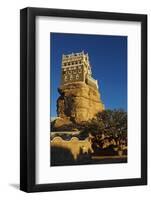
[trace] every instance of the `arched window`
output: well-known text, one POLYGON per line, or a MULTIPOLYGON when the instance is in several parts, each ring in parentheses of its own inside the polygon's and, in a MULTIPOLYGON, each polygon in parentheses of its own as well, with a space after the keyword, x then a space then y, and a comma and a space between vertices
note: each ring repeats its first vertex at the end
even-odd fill
POLYGON ((74 79, 73 78, 73 75, 70 75, 70 80, 74 79))
POLYGON ((72 71, 70 70, 68 70, 68 74, 72 74, 72 71))
POLYGON ((65 75, 64 77, 64 81, 67 81, 68 77, 65 75))
POLYGON ((79 75, 77 73, 76 75, 76 80, 78 80, 79 79, 79 75))

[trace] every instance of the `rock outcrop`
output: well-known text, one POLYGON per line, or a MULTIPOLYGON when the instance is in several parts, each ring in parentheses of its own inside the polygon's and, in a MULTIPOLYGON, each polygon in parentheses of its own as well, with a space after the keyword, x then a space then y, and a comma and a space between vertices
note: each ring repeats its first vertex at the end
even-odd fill
POLYGON ((98 90, 91 86, 83 82, 78 82, 80 83, 73 83, 65 85, 63 85, 57 90, 61 94, 60 95, 57 101, 57 111, 58 117, 55 123, 55 127, 59 127, 63 125, 71 124, 72 122, 75 123, 79 123, 87 121, 90 119, 94 118, 97 113, 102 111, 103 109, 104 111, 104 106, 101 100, 100 95, 98 90))

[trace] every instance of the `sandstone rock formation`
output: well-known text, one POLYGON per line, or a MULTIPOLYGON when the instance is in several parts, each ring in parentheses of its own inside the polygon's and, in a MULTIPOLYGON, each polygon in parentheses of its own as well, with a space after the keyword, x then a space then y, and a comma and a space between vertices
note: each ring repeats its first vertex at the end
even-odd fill
POLYGON ((78 82, 80 83, 73 83, 65 85, 60 86, 58 90, 60 94, 60 96, 57 101, 57 109, 58 117, 55 123, 55 127, 59 127, 66 124, 75 123, 79 123, 87 121, 90 119, 94 118, 97 113, 102 111, 103 109, 104 111, 104 106, 100 98, 99 90, 83 82, 78 82))

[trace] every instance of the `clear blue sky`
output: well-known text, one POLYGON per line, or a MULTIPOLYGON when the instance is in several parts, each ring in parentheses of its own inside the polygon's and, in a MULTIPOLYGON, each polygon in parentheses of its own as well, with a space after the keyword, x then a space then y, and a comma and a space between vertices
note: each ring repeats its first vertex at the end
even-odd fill
POLYGON ((50 54, 51 58, 50 67, 51 74, 50 75, 50 83, 51 105, 50 109, 51 117, 57 116, 56 111, 56 102, 59 95, 57 88, 59 87, 61 78, 61 62, 62 54, 68 54, 74 52, 74 53, 83 51, 89 54, 90 63, 92 68, 93 77, 98 80, 99 84, 99 89, 101 93, 101 97, 106 109, 116 109, 121 108, 127 111, 127 36, 119 36, 97 35, 77 34, 55 33, 50 33, 50 54))

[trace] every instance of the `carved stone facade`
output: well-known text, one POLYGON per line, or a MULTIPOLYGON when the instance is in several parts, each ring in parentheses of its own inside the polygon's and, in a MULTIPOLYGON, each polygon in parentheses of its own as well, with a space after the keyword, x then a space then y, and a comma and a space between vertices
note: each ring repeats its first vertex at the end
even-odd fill
POLYGON ((74 122, 79 123, 87 121, 90 119, 94 118, 97 113, 103 111, 104 109, 104 105, 101 100, 100 93, 99 93, 97 80, 93 79, 92 76, 91 66, 90 66, 88 54, 84 54, 84 52, 79 53, 66 55, 63 55, 62 60, 62 73, 61 84, 59 88, 58 87, 58 91, 60 95, 57 101, 57 111, 58 117, 55 123, 56 128, 57 127, 74 122))
POLYGON ((62 56, 62 72, 61 85, 66 85, 70 83, 81 82, 87 83, 87 84, 92 86, 98 89, 98 85, 97 80, 93 79, 92 76, 91 66, 90 65, 89 58, 88 54, 86 54, 83 52, 79 53, 74 53, 62 56))

